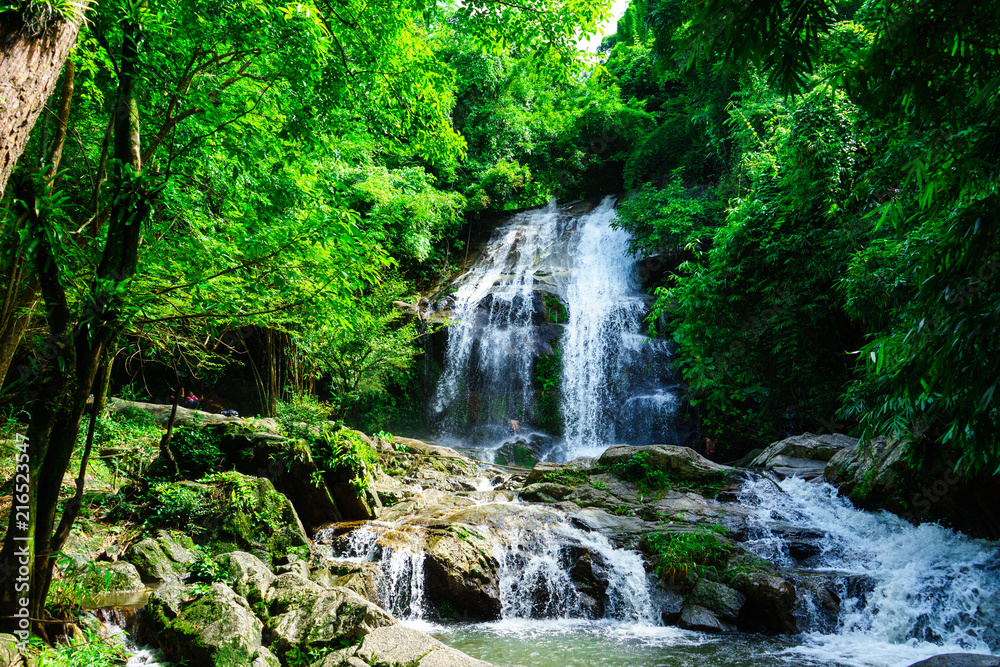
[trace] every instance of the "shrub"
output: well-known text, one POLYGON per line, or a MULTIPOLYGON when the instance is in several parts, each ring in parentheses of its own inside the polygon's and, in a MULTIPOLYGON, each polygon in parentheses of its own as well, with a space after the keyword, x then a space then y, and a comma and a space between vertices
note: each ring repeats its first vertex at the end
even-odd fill
POLYGON ((733 552, 733 545, 722 538, 726 531, 722 526, 715 525, 709 528, 699 529, 690 533, 654 533, 644 537, 644 548, 652 555, 656 571, 660 577, 672 580, 681 575, 686 577, 692 569, 702 576, 709 570, 717 572, 716 568, 724 564, 733 552))
POLYGON ((182 475, 189 479, 196 479, 217 470, 222 462, 223 456, 219 448, 219 435, 215 430, 192 428, 179 428, 174 431, 171 441, 170 447, 182 475))

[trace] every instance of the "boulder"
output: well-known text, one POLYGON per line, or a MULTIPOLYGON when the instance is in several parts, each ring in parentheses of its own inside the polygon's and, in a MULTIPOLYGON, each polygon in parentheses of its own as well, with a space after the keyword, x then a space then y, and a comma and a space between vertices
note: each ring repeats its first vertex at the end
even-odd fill
POLYGON ((497 570, 499 565, 493 557, 475 537, 475 530, 455 525, 450 530, 438 529, 431 530, 424 542, 425 593, 431 602, 437 604, 448 602, 459 618, 482 620, 499 620, 501 608, 497 570))
POLYGON ((791 476, 804 478, 808 480, 822 477, 829 461, 842 450, 854 448, 857 444, 857 439, 843 434, 826 434, 816 435, 808 433, 790 437, 772 444, 749 463, 751 467, 770 469, 780 478, 791 476))
POLYGON ((123 554, 123 558, 135 566, 143 582, 150 584, 160 584, 172 581, 177 581, 187 576, 190 567, 197 559, 194 552, 195 546, 191 538, 181 533, 159 529, 154 535, 130 546, 123 554))
POLYGON ((968 654, 953 653, 949 654, 942 654, 913 664, 909 667, 1000 667, 1000 657, 982 654, 968 654))
POLYGON ((17 647, 19 640, 13 635, 4 633, 0 635, 0 665, 5 665, 8 667, 21 667, 25 664, 22 656, 17 647))
POLYGON ((209 592, 200 597, 182 603, 174 617, 170 617, 172 600, 162 600, 157 590, 151 597, 148 608, 160 646, 172 660, 188 664, 218 667, 250 666, 261 649, 263 624, 253 613, 245 599, 235 593, 228 585, 217 582, 212 584, 209 592))
MULTIPOLYGON (((200 410, 194 410, 178 406, 174 422, 175 426, 182 426, 198 428, 206 426, 231 426, 246 429, 252 426, 255 431, 266 431, 276 434, 281 431, 275 419, 255 419, 251 421, 238 417, 230 417, 200 410)), ((173 405, 128 401, 112 397, 107 401, 107 408, 113 412, 123 412, 131 410, 140 410, 149 414, 153 417, 158 425, 167 427, 173 405)))
POLYGON ((187 493, 194 492, 209 518, 201 523, 199 539, 213 555, 236 551, 246 551, 256 556, 269 566, 294 548, 309 547, 309 540, 293 506, 285 496, 277 491, 268 479, 245 476, 238 473, 227 473, 211 483, 199 483, 184 481, 170 483, 184 488, 187 493), (231 498, 239 498, 238 502, 233 502, 231 498))
POLYGON ((739 592, 723 584, 701 578, 690 593, 690 601, 711 611, 717 618, 730 624, 735 623, 746 600, 746 596, 739 592))
POLYGON ((785 578, 762 572, 751 572, 744 577, 744 584, 747 600, 740 614, 739 625, 741 630, 795 634, 799 632, 798 625, 793 613, 797 601, 795 584, 785 578))
POLYGON ((79 582, 88 590, 88 594, 98 596, 102 593, 119 592, 131 592, 144 591, 146 587, 137 569, 133 564, 124 561, 112 562, 94 562, 83 568, 77 568, 68 576, 79 582))
POLYGON ((378 628, 393 625, 397 622, 385 611, 346 588, 325 588, 289 572, 277 577, 268 594, 270 616, 266 627, 274 640, 270 648, 282 657, 294 647, 301 652, 328 650, 355 643, 378 628))
POLYGON ((663 623, 667 625, 672 625, 677 623, 684 608, 685 600, 685 596, 674 590, 657 587, 651 592, 654 608, 658 609, 663 623))
POLYGON ((229 463, 242 473, 270 479, 276 489, 290 500, 306 529, 310 531, 325 523, 341 521, 343 517, 322 477, 308 445, 303 440, 292 440, 266 433, 246 433, 224 434, 220 442, 220 448, 225 454, 229 463))
POLYGON ((689 604, 684 607, 677 624, 684 629, 706 632, 711 632, 716 633, 730 631, 734 628, 722 622, 708 609, 699 605, 689 604))
POLYGON ((415 667, 490 667, 489 663, 478 660, 447 646, 435 639, 417 631, 398 624, 376 629, 366 636, 353 655, 371 665, 405 665, 415 667))
POLYGON ((723 475, 734 471, 731 467, 713 462, 701 456, 691 448, 671 445, 630 446, 616 445, 607 449, 598 460, 597 465, 606 468, 611 468, 618 464, 625 464, 637 454, 646 453, 645 460, 650 469, 671 473, 683 481, 699 483, 716 481, 723 475))
POLYGON ((216 557, 215 561, 220 565, 228 583, 236 593, 244 597, 252 607, 256 607, 264 602, 268 590, 275 580, 275 576, 261 560, 251 554, 243 552, 230 552, 216 557))
POLYGON ((252 660, 251 667, 282 667, 280 661, 265 647, 261 646, 257 651, 252 660))

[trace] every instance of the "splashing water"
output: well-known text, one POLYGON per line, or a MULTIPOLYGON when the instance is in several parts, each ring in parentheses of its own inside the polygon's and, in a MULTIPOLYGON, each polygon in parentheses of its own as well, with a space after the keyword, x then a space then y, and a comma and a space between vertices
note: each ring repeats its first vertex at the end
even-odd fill
POLYGON ((833 655, 850 664, 906 664, 943 652, 995 652, 1000 647, 1000 550, 994 543, 973 539, 935 524, 913 525, 887 512, 871 513, 857 510, 831 486, 789 478, 780 483, 781 493, 766 479, 748 485, 744 491, 744 502, 756 507, 755 527, 746 546, 761 556, 787 566, 794 563, 780 534, 791 529, 813 535, 820 552, 809 560, 813 570, 866 578, 868 593, 848 593, 842 602, 836 634, 812 631, 803 646, 788 650, 806 655, 833 655))
POLYGON ((382 566, 378 586, 381 605, 395 617, 402 620, 421 620, 425 618, 427 610, 424 592, 424 569, 425 553, 402 548, 388 548, 383 551, 381 562, 382 566))
POLYGON ((595 578, 606 584, 606 604, 600 617, 611 620, 648 625, 657 625, 647 585, 645 569, 639 553, 615 548, 606 537, 597 533, 583 531, 567 523, 561 523, 546 531, 516 532, 506 537, 498 557, 500 564, 500 595, 503 620, 535 618, 564 619, 586 617, 588 611, 583 592, 574 585, 570 554, 583 551, 595 578))
POLYGON ((445 435, 464 435, 468 424, 480 427, 480 439, 496 439, 507 433, 506 420, 522 419, 531 414, 534 398, 532 363, 540 344, 535 318, 536 308, 534 287, 539 264, 558 237, 559 213, 553 200, 547 208, 521 213, 496 231, 479 261, 457 281, 451 317, 457 322, 448 328, 447 362, 431 403, 432 413, 442 419, 445 435))

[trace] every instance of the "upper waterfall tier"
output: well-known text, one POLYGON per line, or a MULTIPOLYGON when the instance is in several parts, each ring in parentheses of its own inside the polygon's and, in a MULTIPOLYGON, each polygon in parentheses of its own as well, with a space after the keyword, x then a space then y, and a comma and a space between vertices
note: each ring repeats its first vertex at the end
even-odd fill
POLYGON ((650 297, 641 292, 634 259, 628 254, 628 233, 614 228, 614 199, 609 197, 585 214, 575 215, 551 202, 547 207, 518 214, 496 229, 479 260, 430 306, 450 321, 443 367, 430 408, 443 437, 456 446, 491 456, 507 442, 528 448, 539 458, 562 459, 598 453, 611 444, 683 443, 689 434, 676 426, 683 403, 670 367, 669 345, 644 335, 643 318, 648 314, 650 297))

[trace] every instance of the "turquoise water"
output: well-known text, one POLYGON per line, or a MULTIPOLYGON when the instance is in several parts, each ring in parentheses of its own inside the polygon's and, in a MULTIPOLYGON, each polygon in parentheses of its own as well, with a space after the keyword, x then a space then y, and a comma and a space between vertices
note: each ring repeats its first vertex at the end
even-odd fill
POLYGON ((895 644, 858 634, 848 636, 813 634, 793 636, 769 636, 740 633, 713 635, 666 627, 628 625, 605 621, 563 620, 506 620, 495 623, 434 625, 421 623, 407 624, 429 633, 446 644, 477 658, 498 665, 519 665, 526 667, 781 667, 904 667, 937 654, 963 650, 956 647, 936 647, 919 641, 895 644))
POLYGON ((712 636, 671 627, 632 626, 595 621, 551 621, 531 620, 516 622, 507 621, 485 624, 459 624, 427 628, 439 640, 472 656, 499 665, 522 665, 526 667, 671 667, 722 665, 737 667, 762 667, 780 664, 794 666, 826 665, 847 667, 847 663, 783 653, 796 645, 795 638, 739 634, 724 636, 712 636))

